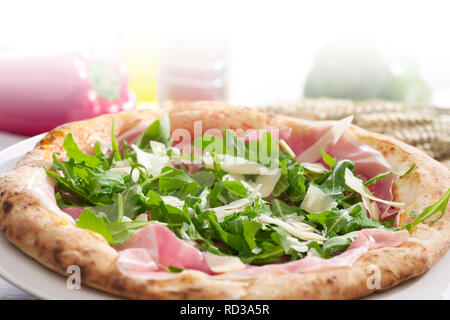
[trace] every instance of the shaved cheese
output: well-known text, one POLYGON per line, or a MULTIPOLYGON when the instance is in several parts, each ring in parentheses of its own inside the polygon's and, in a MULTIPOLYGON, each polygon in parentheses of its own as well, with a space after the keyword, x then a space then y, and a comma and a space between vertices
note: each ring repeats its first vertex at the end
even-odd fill
POLYGON ((163 157, 167 155, 166 147, 163 143, 155 141, 150 141, 150 146, 152 150, 152 151, 156 156, 163 157))
POLYGON ((171 151, 171 155, 174 156, 180 156, 181 153, 179 149, 175 147, 171 147, 166 150, 168 151, 170 150, 171 151))
POLYGON ((351 232, 341 236, 340 237, 345 239, 349 238, 353 241, 359 234, 362 231, 354 231, 352 232, 351 232))
POLYGON ((236 212, 239 212, 244 210, 247 206, 251 204, 251 200, 247 199, 248 198, 244 198, 235 201, 223 206, 209 209, 215 213, 219 222, 223 222, 225 217, 236 212))
MULTIPOLYGON (((253 161, 250 161, 241 157, 236 157, 228 155, 218 155, 221 169, 229 173, 225 179, 231 178, 231 179, 242 183, 249 189, 255 190, 256 186, 261 185, 259 192, 262 197, 266 197, 271 194, 281 176, 281 169, 279 168, 270 169, 263 165, 253 161), (258 175, 254 181, 249 181, 244 178, 244 174, 253 174, 258 175)), ((203 161, 206 168, 214 168, 214 159, 209 155, 204 155, 203 161)))
POLYGON ((313 256, 311 257, 317 257, 321 258, 321 256, 319 252, 314 248, 309 248, 308 253, 307 251, 307 256, 309 257, 313 256))
POLYGON ((209 252, 204 252, 203 254, 208 265, 211 270, 216 273, 221 273, 239 270, 245 269, 246 265, 237 257, 231 256, 222 256, 213 254, 209 252))
POLYGON ((283 229, 290 234, 295 237, 304 240, 322 241, 326 240, 326 238, 314 232, 310 231, 312 227, 304 223, 299 222, 295 223, 295 224, 291 222, 289 223, 277 218, 270 217, 264 214, 258 217, 258 219, 260 222, 268 224, 273 224, 283 229))
POLYGON ((126 216, 123 216, 121 221, 124 222, 129 222, 133 220, 126 216))
MULTIPOLYGON (((117 168, 113 168, 109 169, 109 171, 120 174, 120 175, 125 176, 129 175, 131 172, 132 167, 119 167, 117 168)), ((132 172, 132 174, 131 178, 133 182, 137 182, 139 178, 140 174, 140 170, 136 169, 132 172)))
POLYGON ((328 171, 322 164, 318 163, 312 163, 305 162, 301 163, 301 167, 302 166, 309 171, 316 173, 323 173, 327 171, 328 171))
MULTIPOLYGON (((270 169, 263 165, 253 161, 251 161, 241 157, 236 157, 229 155, 216 155, 220 162, 219 161, 220 166, 224 171, 235 174, 246 174, 269 175, 277 175, 279 168, 270 169)), ((206 168, 214 169, 214 162, 213 158, 209 155, 203 155, 203 162, 206 168)))
POLYGON ((140 215, 136 216, 135 221, 148 221, 148 214, 144 213, 142 214, 138 214, 140 215))
POLYGON ((289 214, 284 214, 282 219, 288 222, 303 222, 305 218, 304 216, 297 215, 296 213, 293 213, 289 214))
POLYGON ((242 183, 247 189, 252 191, 256 189, 258 185, 260 185, 259 192, 260 197, 268 197, 273 191, 277 183, 280 178, 282 173, 280 167, 274 175, 258 175, 254 181, 250 181, 245 179, 244 175, 240 174, 228 174, 223 177, 223 181, 228 180, 237 181, 242 183))
POLYGON ((117 173, 124 176, 129 175, 131 171, 131 167, 114 167, 109 169, 109 171, 116 173, 117 173))
POLYGON ((364 185, 362 180, 354 176, 352 172, 347 168, 345 170, 344 180, 345 178, 345 184, 350 188, 360 194, 361 194, 361 196, 371 200, 379 202, 395 207, 400 208, 404 207, 405 203, 389 201, 375 197, 368 188, 364 185))
POLYGON ((114 159, 113 163, 113 167, 116 168, 131 167, 131 163, 130 163, 129 159, 125 159, 120 161, 115 161, 114 159))
POLYGON ((362 201, 364 205, 368 211, 371 219, 378 221, 380 220, 380 212, 378 207, 375 202, 371 202, 367 197, 363 196, 362 197, 362 201))
POLYGON ((326 194, 319 188, 311 184, 309 187, 304 199, 299 207, 309 213, 319 213, 325 211, 331 210, 333 208, 337 207, 337 203, 334 201, 326 194))
POLYGON ((350 126, 354 116, 349 116, 333 124, 331 128, 318 140, 310 147, 301 154, 297 159, 301 162, 315 162, 321 158, 320 148, 322 148, 326 151, 329 146, 335 145, 342 135, 350 126))
POLYGON ((262 197, 268 197, 273 191, 277 183, 281 176, 281 169, 278 169, 276 173, 272 175, 259 175, 256 179, 254 183, 256 185, 261 185, 261 187, 259 191, 262 197))
MULTIPOLYGON (((109 171, 120 174, 120 175, 125 176, 130 174, 132 168, 129 159, 124 159, 126 160, 118 161, 114 161, 113 163, 113 167, 109 169, 109 171)), ((134 182, 138 180, 140 175, 140 171, 138 170, 134 170, 131 177, 134 182)))
POLYGON ((136 155, 138 163, 144 166, 153 177, 157 177, 160 176, 162 168, 168 166, 172 166, 172 163, 167 155, 159 156, 155 154, 151 154, 142 150, 135 145, 132 145, 132 149, 136 152, 136 155))
POLYGON ((184 201, 177 198, 173 196, 161 196, 161 198, 165 204, 166 204, 170 205, 179 209, 183 209, 185 203, 184 201))
POLYGON ((286 238, 291 248, 298 252, 308 252, 309 249, 308 244, 311 242, 309 241, 305 241, 301 242, 297 239, 289 235, 286 238))

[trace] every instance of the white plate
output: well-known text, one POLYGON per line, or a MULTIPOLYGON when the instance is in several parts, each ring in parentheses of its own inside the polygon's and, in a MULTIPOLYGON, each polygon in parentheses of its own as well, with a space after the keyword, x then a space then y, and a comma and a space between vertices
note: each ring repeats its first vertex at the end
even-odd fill
MULTIPOLYGON (((116 299, 116 297, 82 285, 80 290, 72 289, 68 289, 66 285, 67 278, 64 277, 48 269, 23 253, 7 241, 1 233, 0 235, 0 250, 1 254, 0 265, 0 275, 11 283, 25 291, 39 298, 48 299, 116 299)), ((450 255, 448 252, 442 260, 435 265, 430 271, 420 277, 408 281, 390 290, 369 296, 368 299, 450 299, 450 255)), ((0 152, 0 173, 8 172, 12 170, 19 159, 27 152, 31 150, 43 135, 40 135, 23 141, 0 152)))

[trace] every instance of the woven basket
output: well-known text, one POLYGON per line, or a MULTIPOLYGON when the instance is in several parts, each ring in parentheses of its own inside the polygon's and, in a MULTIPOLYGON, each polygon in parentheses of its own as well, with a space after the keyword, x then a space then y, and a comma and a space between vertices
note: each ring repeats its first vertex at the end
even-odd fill
POLYGON ((304 99, 294 103, 289 102, 260 106, 259 109, 271 113, 315 120, 338 120, 350 115, 354 115, 354 124, 371 131, 382 133, 394 137, 420 149, 450 168, 450 114, 449 109, 442 109, 435 106, 423 105, 409 105, 404 103, 381 100, 356 101, 320 98, 322 99, 304 99))

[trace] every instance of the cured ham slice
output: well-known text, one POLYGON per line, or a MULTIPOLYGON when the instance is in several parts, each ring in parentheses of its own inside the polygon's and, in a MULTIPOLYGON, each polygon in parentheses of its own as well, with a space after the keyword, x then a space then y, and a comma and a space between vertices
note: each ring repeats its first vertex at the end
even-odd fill
POLYGON ((148 127, 148 125, 144 124, 139 124, 138 126, 134 127, 131 129, 124 132, 120 135, 116 137, 117 142, 118 141, 119 145, 119 149, 122 153, 121 147, 122 149, 122 141, 126 141, 128 145, 130 145, 135 144, 138 138, 148 127))
POLYGON ((66 213, 72 217, 75 220, 79 218, 81 214, 84 209, 85 208, 72 207, 68 207, 61 210, 66 213))
POLYGON ((347 131, 353 119, 353 116, 349 116, 337 122, 329 129, 317 140, 314 143, 314 144, 297 156, 300 162, 315 162, 321 159, 320 147, 327 151, 330 146, 334 146, 340 139, 343 133, 347 131))
POLYGON ((407 230, 397 231, 395 232, 387 230, 381 229, 363 229, 358 235, 358 236, 349 247, 348 250, 363 246, 368 243, 370 249, 375 249, 385 247, 394 247, 398 246, 407 241, 409 237, 409 233, 407 230))
MULTIPOLYGON (((142 259, 142 263, 148 263, 148 258, 150 258, 158 265, 166 267, 173 266, 185 269, 192 269, 202 271, 208 273, 212 273, 202 253, 192 245, 180 239, 168 228, 161 224, 150 224, 139 231, 124 244, 115 248, 126 251, 132 249, 140 248, 145 249, 148 253, 149 257, 144 257, 141 253, 139 256, 133 255, 136 259, 142 259)), ((129 257, 127 252, 124 257, 129 257)))
POLYGON ((157 271, 161 269, 152 258, 147 250, 142 248, 130 248, 119 253, 119 257, 117 261, 117 267, 124 275, 129 276, 134 278, 149 279, 155 279, 161 280, 174 278, 178 276, 178 274, 171 273, 162 271, 157 271))

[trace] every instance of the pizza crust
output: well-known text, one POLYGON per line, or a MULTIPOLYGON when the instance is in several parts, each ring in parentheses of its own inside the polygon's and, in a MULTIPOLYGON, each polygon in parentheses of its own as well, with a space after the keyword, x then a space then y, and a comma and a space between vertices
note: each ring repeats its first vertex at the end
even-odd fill
MULTIPOLYGON (((93 119, 66 124, 48 133, 17 165, 14 171, 0 176, 0 228, 8 240, 24 252, 46 266, 65 276, 69 265, 78 265, 81 269, 81 276, 84 284, 119 296, 136 299, 352 299, 390 288, 406 280, 424 273, 443 257, 450 247, 450 205, 444 217, 435 223, 430 222, 420 224, 407 242, 400 246, 369 250, 350 267, 334 267, 306 273, 288 274, 269 274, 256 278, 238 279, 225 275, 211 276, 195 271, 184 272, 178 278, 167 280, 146 280, 131 278, 121 274, 116 265, 118 254, 104 239, 94 232, 78 228, 44 205, 41 199, 27 192, 27 184, 33 175, 43 166, 49 168, 52 163, 52 154, 56 151, 62 152, 62 143, 67 133, 71 132, 81 149, 86 152, 92 152, 95 141, 109 146, 112 115, 105 115, 93 119), (379 289, 367 285, 373 275, 375 264, 378 268, 381 280, 379 289)), ((418 211, 437 201, 450 185, 450 173, 448 169, 422 152, 393 138, 367 131, 352 125, 351 130, 364 142, 380 151, 396 171, 403 171, 416 162, 416 168, 413 173, 401 180, 397 179, 393 188, 395 200, 407 203, 407 212, 412 209, 418 211)), ((203 131, 209 128, 260 128, 275 126, 297 130, 307 130, 314 123, 310 121, 271 115, 248 109, 215 102, 200 102, 179 105, 169 110, 172 129, 185 128, 194 132, 193 121, 203 120, 203 131)), ((115 132, 117 136, 137 126, 148 126, 156 119, 161 118, 161 114, 147 111, 122 113, 115 115, 115 132)), ((409 216, 405 214, 401 217, 404 224, 409 216)))

